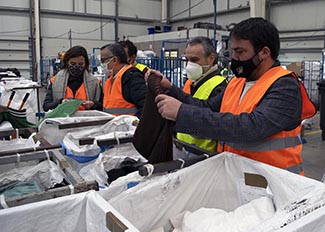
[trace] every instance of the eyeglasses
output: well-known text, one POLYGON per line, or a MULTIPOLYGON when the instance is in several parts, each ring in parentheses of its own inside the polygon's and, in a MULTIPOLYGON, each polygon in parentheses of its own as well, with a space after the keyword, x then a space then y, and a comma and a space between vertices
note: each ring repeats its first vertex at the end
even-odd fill
POLYGON ((109 57, 101 58, 101 63, 105 63, 105 61, 114 57, 115 56, 107 56, 109 57))

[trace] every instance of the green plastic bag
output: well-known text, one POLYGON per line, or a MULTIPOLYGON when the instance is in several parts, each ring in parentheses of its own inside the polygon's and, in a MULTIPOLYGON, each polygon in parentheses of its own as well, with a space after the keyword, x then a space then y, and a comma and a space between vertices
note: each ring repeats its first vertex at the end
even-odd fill
POLYGON ((41 124, 40 123, 46 119, 51 118, 63 117, 67 117, 69 116, 78 110, 79 106, 82 104, 83 100, 77 99, 71 99, 71 100, 64 102, 63 102, 60 104, 53 110, 45 115, 45 116, 42 120, 38 122, 37 126, 41 124))

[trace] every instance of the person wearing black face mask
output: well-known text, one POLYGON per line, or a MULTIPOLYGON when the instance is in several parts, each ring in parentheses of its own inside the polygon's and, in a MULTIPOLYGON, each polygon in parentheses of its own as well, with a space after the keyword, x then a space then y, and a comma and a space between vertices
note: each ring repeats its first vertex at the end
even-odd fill
MULTIPOLYGON (((237 24, 230 33, 230 38, 232 53, 231 69, 236 75, 229 83, 222 93, 205 101, 201 101, 183 93, 180 89, 173 85, 163 76, 160 85, 167 90, 167 94, 160 94, 155 99, 159 113, 165 118, 175 122, 174 131, 191 134, 198 138, 207 138, 218 140, 218 152, 228 151, 299 174, 303 175, 301 154, 302 144, 300 139, 301 123, 303 119, 313 116, 316 112, 315 106, 311 102, 303 85, 294 73, 281 67, 277 59, 280 47, 279 33, 275 26, 263 18, 249 18, 237 24)), ((156 71, 150 70, 148 74, 162 75, 156 71)))
POLYGON ((248 82, 249 81, 254 81, 254 77, 251 77, 252 74, 257 67, 261 64, 262 60, 258 61, 258 64, 255 64, 254 61, 256 58, 258 54, 257 52, 252 58, 243 61, 232 58, 231 63, 231 69, 235 76, 238 77, 246 78, 248 82))
POLYGON ((63 69, 58 72, 55 76, 51 78, 43 105, 43 109, 47 111, 56 107, 61 103, 70 99, 74 99, 74 98, 83 100, 82 104, 79 108, 79 110, 102 110, 102 103, 103 95, 101 87, 98 79, 88 72, 89 66, 89 60, 88 55, 86 49, 80 46, 76 46, 69 49, 65 54, 63 58, 63 69))

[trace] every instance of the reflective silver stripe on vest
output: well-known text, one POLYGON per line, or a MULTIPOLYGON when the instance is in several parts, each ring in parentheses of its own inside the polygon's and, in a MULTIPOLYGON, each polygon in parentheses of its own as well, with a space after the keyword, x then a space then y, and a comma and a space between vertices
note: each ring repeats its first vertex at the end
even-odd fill
POLYGON ((292 147, 302 144, 301 141, 298 136, 291 136, 293 137, 277 138, 268 139, 261 141, 257 142, 253 142, 245 144, 233 143, 226 142, 226 144, 236 149, 254 152, 260 152, 265 151, 276 150, 285 148, 292 147))
POLYGON ((296 174, 300 174, 303 170, 303 164, 301 163, 298 164, 287 168, 285 169, 291 172, 296 174))
POLYGON ((135 114, 137 112, 137 108, 133 107, 135 108, 104 108, 104 112, 106 112, 112 114, 135 114))

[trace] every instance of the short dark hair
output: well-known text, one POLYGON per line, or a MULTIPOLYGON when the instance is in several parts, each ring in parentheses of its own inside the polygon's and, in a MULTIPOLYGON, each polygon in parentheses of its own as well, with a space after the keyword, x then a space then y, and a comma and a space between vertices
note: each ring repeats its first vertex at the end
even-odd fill
POLYGON ((123 46, 118 43, 114 43, 112 44, 108 44, 103 46, 101 49, 102 50, 106 48, 112 53, 112 55, 117 57, 120 63, 125 64, 127 64, 127 56, 123 47, 123 46))
POLYGON ((203 36, 198 36, 191 39, 187 42, 187 46, 191 46, 199 44, 203 44, 202 45, 204 49, 205 57, 207 57, 211 55, 212 54, 216 55, 215 56, 214 64, 218 63, 217 62, 217 54, 213 43, 212 40, 207 37, 203 36))
POLYGON ((128 48, 128 56, 130 57, 134 55, 137 56, 137 48, 132 41, 128 40, 124 40, 126 41, 120 41, 119 44, 121 44, 124 48, 128 48))
POLYGON ((87 52, 87 51, 84 47, 80 46, 73 46, 75 47, 71 47, 64 55, 63 58, 63 62, 62 66, 63 68, 67 68, 68 66, 68 62, 71 58, 80 57, 78 56, 83 56, 85 60, 85 67, 88 71, 89 67, 89 63, 90 65, 89 58, 87 52))
POLYGON ((235 27, 231 30, 230 34, 230 38, 234 38, 238 39, 249 40, 253 46, 256 53, 264 47, 268 47, 271 52, 271 56, 274 60, 278 58, 280 48, 280 44, 279 33, 276 27, 270 22, 260 17, 250 18, 246 19, 235 25, 235 27))

